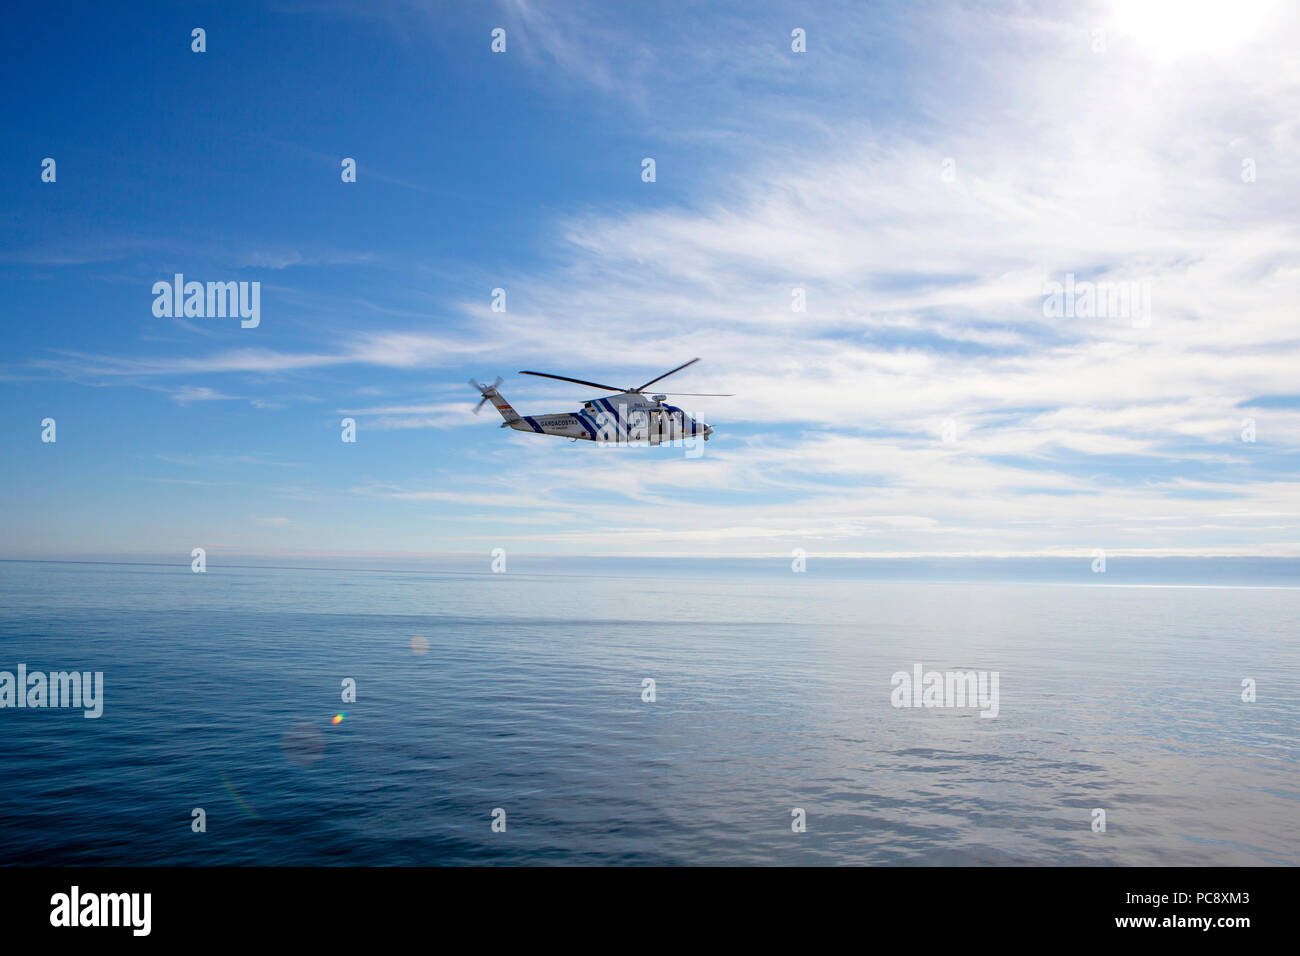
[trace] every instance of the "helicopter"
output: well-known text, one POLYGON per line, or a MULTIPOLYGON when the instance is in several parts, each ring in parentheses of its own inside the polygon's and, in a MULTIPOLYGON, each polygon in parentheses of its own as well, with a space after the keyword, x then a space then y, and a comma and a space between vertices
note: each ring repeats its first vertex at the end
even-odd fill
POLYGON ((477 415, 484 404, 491 401, 504 420, 501 426, 528 432, 599 442, 624 443, 645 442, 655 445, 679 439, 702 437, 706 442, 713 432, 712 426, 696 420, 680 408, 667 403, 668 394, 696 397, 731 397, 720 393, 672 393, 644 395, 646 388, 700 361, 695 358, 635 388, 621 388, 570 377, 535 371, 521 371, 520 374, 565 381, 611 392, 616 394, 583 402, 582 408, 574 412, 528 416, 520 416, 496 388, 503 381, 499 376, 492 385, 485 385, 471 379, 470 383, 483 396, 474 411, 477 415))

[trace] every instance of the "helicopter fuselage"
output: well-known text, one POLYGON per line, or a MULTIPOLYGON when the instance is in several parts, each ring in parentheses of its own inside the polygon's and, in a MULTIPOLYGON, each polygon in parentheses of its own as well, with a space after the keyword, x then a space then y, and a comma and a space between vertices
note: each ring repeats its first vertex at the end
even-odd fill
POLYGON ((680 408, 666 403, 661 396, 648 397, 639 393, 625 392, 584 402, 582 408, 568 413, 519 416, 494 388, 484 393, 505 419, 503 427, 579 440, 614 443, 630 443, 641 442, 656 444, 689 438, 702 438, 707 441, 712 433, 712 427, 696 420, 680 408))
MULTIPOLYGON (((707 442, 713 431, 712 426, 698 421, 678 407, 668 404, 666 394, 644 394, 650 386, 699 362, 700 358, 695 358, 635 388, 614 387, 596 382, 545 372, 523 371, 519 374, 563 381, 614 393, 584 402, 580 409, 572 412, 531 416, 520 416, 497 390, 501 378, 491 385, 483 385, 472 379, 469 383, 483 395, 474 412, 490 401, 505 421, 502 426, 523 431, 602 443, 647 443, 653 445, 679 440, 704 438, 707 442)), ((707 393, 675 393, 704 397, 732 397, 728 394, 707 393)))

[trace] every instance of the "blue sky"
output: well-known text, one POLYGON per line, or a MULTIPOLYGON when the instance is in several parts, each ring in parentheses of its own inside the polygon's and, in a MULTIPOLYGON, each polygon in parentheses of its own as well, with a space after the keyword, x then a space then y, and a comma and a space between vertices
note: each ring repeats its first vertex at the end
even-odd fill
POLYGON ((564 554, 1091 554, 1300 554, 1300 334, 1300 141, 1297 13, 1289 3, 861 4, 344 3, 59 4, 15 10, 3 40, 0 279, 5 305, 0 373, 0 425, 7 437, 0 512, 0 557, 179 555, 386 555, 507 550, 564 554), (697 355, 704 360, 666 386, 737 397, 679 401, 717 429, 706 448, 606 448, 500 430, 465 381, 505 377, 502 390, 522 413, 570 410, 589 390, 516 375, 527 368, 633 385, 697 355), (154 316, 152 285, 179 272, 191 280, 261 282, 261 322, 154 316), (1133 283, 1149 294, 1149 315, 1050 316, 1044 291, 1069 275, 1081 283, 1133 283), (342 158, 357 159, 357 183, 340 181, 342 158), (341 418, 357 420, 357 443, 341 442, 341 418), (207 52, 191 52, 192 28, 205 28, 207 52), (44 418, 56 419, 57 442, 40 441, 44 418), (44 157, 56 159, 56 182, 40 181, 44 157), (490 51, 495 27, 506 30, 506 53, 490 51), (656 160, 656 182, 642 182, 642 158, 656 160), (807 52, 791 51, 793 29, 806 30, 807 52), (490 310, 496 287, 506 289, 506 312, 490 310))

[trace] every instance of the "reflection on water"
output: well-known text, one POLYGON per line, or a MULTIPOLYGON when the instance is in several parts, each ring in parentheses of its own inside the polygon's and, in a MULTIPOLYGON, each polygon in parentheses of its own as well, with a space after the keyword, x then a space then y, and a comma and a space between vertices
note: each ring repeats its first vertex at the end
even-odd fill
POLYGON ((1295 623, 1300 619, 1300 589, 1074 587, 1060 584, 924 583, 818 578, 817 574, 433 574, 220 568, 0 563, 0 668, 104 670, 104 717, 85 721, 77 711, 0 709, 0 863, 399 864, 475 863, 1228 864, 1300 863, 1295 623), (980 719, 978 711, 891 707, 891 674, 920 664, 927 670, 997 670, 1001 692, 997 719, 980 719), (191 832, 193 808, 206 809, 207 833, 191 832), (507 811, 507 832, 491 832, 493 808, 507 811), (343 679, 356 679, 357 702, 340 701, 343 679), (807 832, 791 832, 794 807, 806 810, 807 832), (1256 681, 1258 701, 1242 703, 1244 678, 1256 681), (1092 832, 1093 809, 1106 810, 1106 832, 1092 832), (645 677, 655 679, 655 702, 641 700, 645 677))

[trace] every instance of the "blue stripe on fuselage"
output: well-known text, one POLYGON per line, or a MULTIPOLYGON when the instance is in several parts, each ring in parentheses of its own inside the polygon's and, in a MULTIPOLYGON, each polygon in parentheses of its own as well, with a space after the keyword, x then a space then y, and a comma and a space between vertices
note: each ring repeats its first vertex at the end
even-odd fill
POLYGON ((597 400, 598 404, 602 404, 612 417, 615 430, 615 435, 621 435, 623 428, 618 413, 613 406, 610 399, 602 398, 597 400))
POLYGON ((533 417, 529 416, 524 416, 523 419, 537 433, 545 433, 541 427, 533 417))
POLYGON ((592 440, 596 440, 598 432, 594 424, 581 412, 575 412, 574 416, 584 428, 590 433, 592 440))

